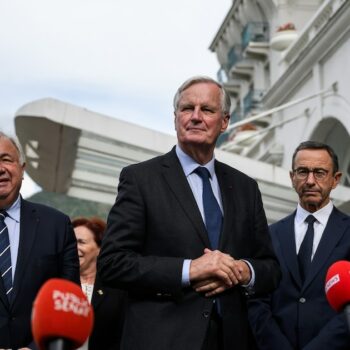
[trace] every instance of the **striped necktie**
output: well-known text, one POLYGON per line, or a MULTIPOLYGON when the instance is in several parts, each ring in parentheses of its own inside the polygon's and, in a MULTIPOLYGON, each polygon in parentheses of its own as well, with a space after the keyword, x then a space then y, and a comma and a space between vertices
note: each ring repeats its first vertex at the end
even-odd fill
POLYGON ((11 256, 9 238, 8 229, 5 223, 5 218, 8 214, 4 211, 1 210, 0 213, 0 271, 7 296, 10 301, 10 297, 12 289, 12 275, 11 256))

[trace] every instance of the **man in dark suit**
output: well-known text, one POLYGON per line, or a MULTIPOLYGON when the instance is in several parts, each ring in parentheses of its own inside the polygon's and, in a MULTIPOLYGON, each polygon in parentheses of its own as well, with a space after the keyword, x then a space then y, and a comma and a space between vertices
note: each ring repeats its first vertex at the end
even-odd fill
POLYGON ((249 349, 251 339, 248 324, 246 301, 246 294, 271 291, 277 286, 280 274, 268 235, 268 228, 259 190, 255 181, 237 170, 215 160, 214 155, 215 141, 228 125, 229 119, 230 99, 221 85, 208 77, 196 77, 188 80, 178 90, 174 99, 175 117, 178 145, 167 154, 142 163, 124 168, 121 174, 116 202, 110 212, 97 267, 103 282, 111 286, 128 289, 128 301, 121 348, 131 350, 156 350, 249 349), (198 167, 204 168, 204 175, 197 171, 198 167))
POLYGON ((251 300, 249 304, 249 316, 259 349, 274 350, 331 350, 350 349, 350 341, 344 315, 335 313, 327 302, 324 289, 327 270, 334 261, 350 259, 350 218, 335 208, 330 199, 331 190, 335 188, 340 180, 342 174, 338 170, 338 159, 332 148, 325 144, 311 141, 300 143, 294 153, 290 175, 293 186, 299 196, 299 203, 295 212, 291 215, 272 225, 270 231, 274 247, 281 266, 282 274, 282 280, 279 286, 272 294, 261 299, 251 300))
POLYGON ((0 286, 0 348, 11 349, 35 349, 31 332, 31 314, 32 304, 38 291, 45 281, 53 277, 65 278, 80 284, 79 275, 79 263, 75 237, 68 217, 61 213, 48 207, 32 203, 21 198, 20 191, 25 165, 24 156, 20 146, 16 140, 0 132, 0 229, 1 233, 0 244, 0 267, 1 271, 0 286), (7 243, 3 246, 3 237, 7 243), (6 256, 6 260, 1 258, 6 256))

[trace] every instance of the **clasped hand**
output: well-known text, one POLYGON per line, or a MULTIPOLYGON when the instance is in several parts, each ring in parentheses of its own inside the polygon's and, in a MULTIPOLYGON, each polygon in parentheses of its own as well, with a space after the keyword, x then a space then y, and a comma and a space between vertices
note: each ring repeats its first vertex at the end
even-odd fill
POLYGON ((251 274, 250 269, 246 262, 240 260, 236 260, 228 254, 223 253, 217 250, 213 251, 206 248, 203 255, 200 257, 191 261, 190 270, 190 279, 193 289, 199 292, 204 293, 207 297, 216 295, 238 284, 248 284, 251 278, 251 274))

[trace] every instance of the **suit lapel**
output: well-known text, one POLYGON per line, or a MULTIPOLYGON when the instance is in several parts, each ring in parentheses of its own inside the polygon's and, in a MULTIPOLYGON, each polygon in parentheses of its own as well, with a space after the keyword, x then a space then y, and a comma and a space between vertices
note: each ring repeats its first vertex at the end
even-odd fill
POLYGON ((282 254, 280 258, 284 260, 288 269, 296 283, 301 287, 301 280, 297 258, 296 249, 295 237, 294 222, 295 212, 291 215, 290 215, 281 221, 276 228, 277 232, 276 233, 277 238, 280 244, 282 254))
POLYGON ((39 219, 36 215, 35 210, 31 207, 30 203, 22 199, 21 202, 20 230, 20 235, 18 253, 17 261, 14 280, 13 287, 13 296, 12 303, 14 302, 20 288, 20 284, 23 278, 28 259, 30 258, 30 254, 35 238, 37 230, 37 226, 39 219))
POLYGON ((304 286, 305 289, 309 285, 316 276, 319 271, 326 262, 337 244, 342 237, 347 227, 346 223, 347 217, 343 215, 334 207, 330 216, 324 231, 320 242, 318 246, 311 265, 310 272, 307 277, 304 286))
POLYGON ((210 246, 209 240, 201 214, 182 168, 180 163, 176 155, 175 148, 173 150, 165 155, 162 162, 163 170, 163 175, 173 194, 177 199, 185 214, 192 223, 201 239, 206 247, 210 246))
POLYGON ((234 200, 235 196, 233 194, 234 185, 231 180, 224 168, 220 162, 216 161, 215 164, 215 172, 217 177, 220 190, 224 216, 223 222, 223 226, 219 241, 219 249, 222 250, 225 245, 225 238, 229 232, 232 227, 231 221, 235 218, 237 213, 237 209, 236 204, 234 200))

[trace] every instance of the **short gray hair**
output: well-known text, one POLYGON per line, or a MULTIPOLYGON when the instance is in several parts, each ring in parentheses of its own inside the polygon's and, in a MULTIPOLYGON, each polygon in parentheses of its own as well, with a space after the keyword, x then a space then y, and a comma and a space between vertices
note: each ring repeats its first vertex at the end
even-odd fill
POLYGON ((198 83, 212 83, 218 86, 221 92, 221 105, 222 113, 223 115, 230 114, 231 101, 229 95, 222 85, 218 82, 215 80, 207 76, 194 76, 185 81, 178 89, 174 97, 173 101, 174 111, 177 111, 179 103, 179 102, 182 92, 191 86, 198 83))
POLYGON ((1 138, 5 138, 7 139, 13 144, 17 151, 20 164, 20 165, 24 165, 25 163, 25 155, 22 147, 17 137, 11 136, 1 131, 0 132, 0 140, 1 138))

